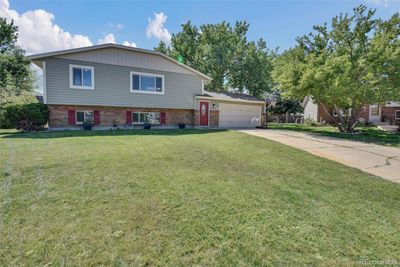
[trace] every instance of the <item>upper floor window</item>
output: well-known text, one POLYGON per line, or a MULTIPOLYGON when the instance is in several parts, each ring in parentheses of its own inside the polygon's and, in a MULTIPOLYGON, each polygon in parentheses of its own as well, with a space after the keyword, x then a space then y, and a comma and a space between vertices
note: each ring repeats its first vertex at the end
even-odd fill
POLYGON ((139 93, 158 94, 164 94, 164 75, 153 74, 134 72, 130 72, 131 79, 131 92, 139 93))
POLYGON ((79 89, 89 89, 93 90, 94 88, 94 67, 88 66, 73 65, 69 65, 70 75, 70 88, 79 89))

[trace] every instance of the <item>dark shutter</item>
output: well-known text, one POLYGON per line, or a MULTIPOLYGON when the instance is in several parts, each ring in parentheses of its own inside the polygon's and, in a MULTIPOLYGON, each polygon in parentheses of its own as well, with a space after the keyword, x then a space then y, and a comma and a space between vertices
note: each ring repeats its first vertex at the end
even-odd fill
POLYGON ((75 122, 75 110, 68 110, 68 123, 69 125, 73 125, 77 124, 75 122))
POLYGON ((166 123, 166 113, 165 112, 161 112, 160 115, 160 121, 161 125, 165 125, 166 123))
POLYGON ((100 123, 100 112, 97 110, 95 110, 94 113, 94 123, 95 125, 99 125, 100 123))
POLYGON ((156 79, 156 91, 158 92, 162 92, 163 88, 162 90, 162 78, 158 77, 156 79))
POLYGON ((126 111, 126 124, 129 125, 132 123, 132 112, 130 111, 126 111))
POLYGON ((131 85, 133 90, 137 90, 141 89, 139 87, 139 75, 133 74, 132 75, 132 85, 131 85))

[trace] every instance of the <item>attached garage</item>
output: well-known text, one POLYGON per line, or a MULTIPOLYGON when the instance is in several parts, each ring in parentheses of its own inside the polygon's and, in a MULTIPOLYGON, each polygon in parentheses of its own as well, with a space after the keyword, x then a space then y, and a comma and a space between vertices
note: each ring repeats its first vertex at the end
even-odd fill
POLYGON ((196 96, 196 111, 198 115, 198 121, 197 125, 201 127, 239 128, 252 128, 265 126, 265 102, 261 99, 246 94, 233 92, 211 92, 205 91, 204 94, 196 96))
POLYGON ((261 126, 261 107, 258 105, 252 105, 229 103, 219 103, 219 126, 224 128, 239 127, 244 127, 249 128, 254 127, 261 126))

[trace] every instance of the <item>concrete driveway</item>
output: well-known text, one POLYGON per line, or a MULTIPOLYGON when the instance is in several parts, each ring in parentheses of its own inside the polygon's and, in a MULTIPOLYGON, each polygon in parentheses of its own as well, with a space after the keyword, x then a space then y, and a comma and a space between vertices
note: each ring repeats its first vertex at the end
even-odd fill
POLYGON ((318 136, 313 134, 308 133, 280 130, 274 130, 253 129, 249 130, 238 130, 241 132, 269 139, 294 147, 301 149, 308 152, 364 171, 389 180, 400 183, 400 148, 391 147, 361 142, 349 141, 349 140, 318 136))

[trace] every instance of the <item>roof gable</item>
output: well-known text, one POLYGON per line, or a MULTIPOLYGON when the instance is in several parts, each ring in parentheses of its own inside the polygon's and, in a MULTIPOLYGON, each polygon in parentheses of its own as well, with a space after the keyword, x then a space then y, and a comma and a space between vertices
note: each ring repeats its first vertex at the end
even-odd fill
POLYGON ((204 80, 211 80, 211 78, 204 74, 161 53, 160 52, 136 48, 113 44, 106 44, 102 45, 98 45, 73 49, 58 51, 47 53, 32 55, 28 57, 35 62, 48 57, 54 57, 75 60, 109 64, 143 68, 156 70, 198 75, 204 80))

